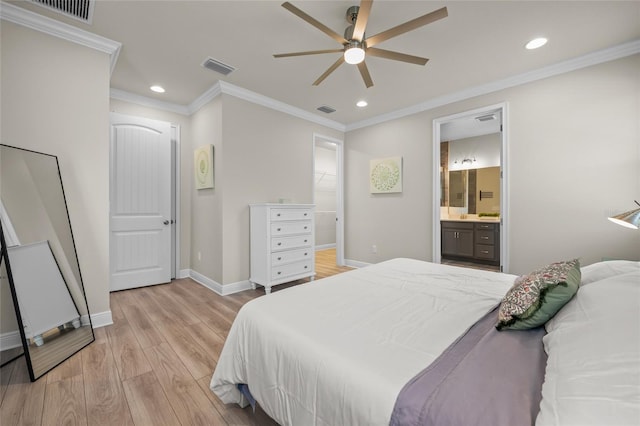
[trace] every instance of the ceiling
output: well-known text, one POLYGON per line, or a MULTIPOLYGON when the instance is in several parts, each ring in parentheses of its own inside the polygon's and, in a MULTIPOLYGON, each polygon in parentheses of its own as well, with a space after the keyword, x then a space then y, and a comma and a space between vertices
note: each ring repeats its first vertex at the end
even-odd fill
MULTIPOLYGON (((450 1, 446 2, 374 0, 367 28, 367 37, 444 6, 448 8, 448 17, 381 43, 376 47, 429 58, 429 62, 422 66, 373 57, 365 59, 375 86, 366 88, 355 65, 344 64, 317 87, 311 85, 338 57, 339 53, 275 59, 272 54, 312 50, 341 48, 338 43, 281 6, 282 1, 177 1, 129 1, 101 0, 96 2, 91 26, 22 0, 9 2, 123 44, 111 80, 111 88, 158 100, 186 106, 221 80, 346 125, 369 119, 446 95, 504 79, 603 49, 640 39, 640 1, 450 1), (208 56, 237 68, 225 77, 200 66, 208 56), (537 50, 524 50, 525 42, 541 34, 549 39, 549 44, 537 50), (167 92, 160 95, 148 90, 152 84, 162 85, 167 92), (335 113, 325 114, 316 110, 321 104, 336 108, 335 113), (363 98, 370 105, 360 109, 354 104, 363 98)), ((347 9, 359 1, 310 1, 292 0, 293 4, 341 35, 347 25, 344 16, 347 9)))

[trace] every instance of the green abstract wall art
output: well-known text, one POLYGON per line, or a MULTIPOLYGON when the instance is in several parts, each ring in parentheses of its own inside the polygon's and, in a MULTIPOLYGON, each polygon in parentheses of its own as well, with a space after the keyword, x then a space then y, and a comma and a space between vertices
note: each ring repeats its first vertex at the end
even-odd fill
POLYGON ((213 158, 214 149, 213 145, 209 144, 198 148, 194 152, 194 163, 195 181, 196 189, 203 189, 214 188, 214 156, 213 158))
POLYGON ((370 192, 374 194, 383 193, 398 193, 402 192, 402 157, 391 157, 387 158, 370 160, 370 192))

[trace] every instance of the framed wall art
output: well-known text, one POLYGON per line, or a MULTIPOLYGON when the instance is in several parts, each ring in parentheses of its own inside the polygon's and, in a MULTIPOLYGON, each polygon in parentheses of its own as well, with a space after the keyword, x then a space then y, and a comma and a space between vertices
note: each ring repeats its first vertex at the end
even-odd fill
POLYGON ((388 158, 370 160, 370 192, 374 194, 385 193, 402 193, 402 157, 390 157, 388 158))
POLYGON ((214 188, 214 146, 211 144, 195 149, 194 153, 194 163, 195 181, 196 189, 203 189, 214 188))

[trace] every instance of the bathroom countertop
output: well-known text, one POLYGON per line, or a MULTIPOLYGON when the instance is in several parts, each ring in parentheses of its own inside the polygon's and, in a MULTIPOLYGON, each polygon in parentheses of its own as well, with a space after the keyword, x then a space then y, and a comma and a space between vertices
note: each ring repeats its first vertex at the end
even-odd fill
POLYGON ((465 222, 496 223, 500 223, 500 217, 483 217, 481 218, 476 215, 469 214, 466 218, 455 217, 443 216, 439 219, 442 221, 452 221, 465 222))

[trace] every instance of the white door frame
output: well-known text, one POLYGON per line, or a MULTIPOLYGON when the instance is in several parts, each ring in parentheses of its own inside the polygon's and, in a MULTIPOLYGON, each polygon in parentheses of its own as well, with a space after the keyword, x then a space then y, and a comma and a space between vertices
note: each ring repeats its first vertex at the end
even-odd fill
POLYGON ((336 262, 338 266, 345 266, 344 253, 344 158, 344 141, 331 137, 320 134, 314 132, 312 140, 313 148, 312 171, 312 188, 313 200, 315 204, 315 157, 316 143, 321 141, 330 142, 336 144, 336 262))
POLYGON ((172 238, 172 257, 174 261, 172 268, 172 279, 179 278, 183 278, 180 274, 180 240, 181 216, 180 212, 181 200, 181 169, 180 164, 181 142, 181 130, 180 125, 171 123, 172 157, 172 208, 174 224, 173 231, 174 238, 172 238))
POLYGON ((433 232, 433 245, 432 250, 434 263, 441 263, 441 232, 440 213, 441 187, 440 164, 441 126, 446 123, 461 118, 480 115, 495 111, 500 109, 502 120, 501 145, 500 159, 501 163, 501 189, 500 212, 501 216, 500 225, 500 267, 503 272, 509 272, 509 240, 508 236, 509 230, 509 216, 508 161, 508 103, 501 103, 459 113, 439 118, 433 119, 433 222, 432 226, 433 232))

